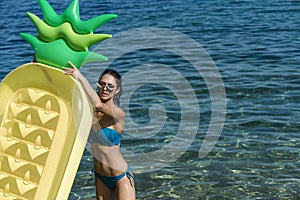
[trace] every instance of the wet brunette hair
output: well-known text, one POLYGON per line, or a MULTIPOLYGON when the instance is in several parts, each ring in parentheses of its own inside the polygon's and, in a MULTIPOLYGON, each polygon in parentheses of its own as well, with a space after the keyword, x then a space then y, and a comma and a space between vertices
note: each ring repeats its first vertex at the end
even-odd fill
POLYGON ((105 69, 101 75, 100 76, 98 80, 98 83, 104 75, 108 74, 114 77, 116 81, 117 85, 116 86, 116 90, 119 92, 115 93, 114 98, 113 100, 116 105, 119 106, 120 104, 120 98, 122 94, 123 90, 122 92, 122 79, 120 74, 116 71, 112 69, 105 69))

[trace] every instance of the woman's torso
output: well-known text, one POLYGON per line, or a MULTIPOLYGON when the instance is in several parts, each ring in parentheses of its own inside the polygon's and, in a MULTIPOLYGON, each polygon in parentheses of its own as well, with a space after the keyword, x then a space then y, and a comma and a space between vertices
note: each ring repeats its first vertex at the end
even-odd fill
POLYGON ((119 175, 125 171, 126 171, 128 167, 126 162, 123 157, 120 150, 121 140, 121 134, 123 130, 123 127, 120 127, 111 117, 101 116, 100 120, 93 125, 90 136, 95 138, 90 138, 92 146, 92 150, 94 158, 94 165, 95 171, 104 176, 115 176, 119 175))

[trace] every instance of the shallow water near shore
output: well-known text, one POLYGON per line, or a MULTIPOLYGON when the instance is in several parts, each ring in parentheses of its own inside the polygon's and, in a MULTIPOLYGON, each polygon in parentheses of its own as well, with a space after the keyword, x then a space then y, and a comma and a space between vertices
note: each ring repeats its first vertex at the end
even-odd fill
MULTIPOLYGON (((300 1, 295 0, 281 1, 228 0, 198 1, 194 0, 146 1, 80 0, 81 18, 85 20, 106 13, 116 13, 118 17, 95 31, 115 35, 137 28, 152 27, 176 31, 196 41, 207 53, 221 76, 226 96, 226 116, 224 125, 214 147, 206 156, 199 158, 199 150, 209 129, 213 112, 211 88, 190 61, 175 52, 167 52, 163 49, 178 45, 181 34, 174 34, 160 41, 163 48, 141 49, 128 52, 112 62, 110 67, 118 70, 124 77, 123 83, 124 91, 121 106, 125 108, 129 122, 126 127, 121 150, 136 174, 137 199, 149 200, 158 199, 300 199, 300 148, 300 110, 299 106, 300 100, 300 1), (192 123, 181 133, 181 122, 185 119, 192 123), (179 145, 172 146, 174 140, 178 140, 178 144, 190 144, 186 147, 179 145), (169 154, 150 154, 160 150, 169 154), (167 164, 159 169, 157 163, 167 164), (136 160, 141 155, 145 155, 144 159, 136 160), (133 70, 143 66, 145 70, 133 70), (147 70, 147 66, 158 73, 147 70), (155 81, 150 82, 149 77, 155 81)), ((23 32, 37 34, 34 26, 26 15, 27 10, 43 18, 37 1, 11 1, 5 0, 0 3, 1 62, 0 81, 13 69, 32 60, 33 49, 17 34, 23 32)), ((92 156, 87 149, 82 158, 69 198, 70 200, 95 199, 95 192, 92 156)), ((91 83, 95 83, 105 63, 82 66, 81 70, 91 83)), ((60 1, 48 0, 58 13, 62 13, 71 1, 60 1)), ((109 50, 101 48, 111 43, 105 41, 95 48, 110 59, 109 50)), ((127 35, 128 44, 138 41, 139 35, 127 35)), ((196 61, 198 55, 190 54, 189 58, 196 61)), ((152 36, 156 33, 144 33, 152 36)))

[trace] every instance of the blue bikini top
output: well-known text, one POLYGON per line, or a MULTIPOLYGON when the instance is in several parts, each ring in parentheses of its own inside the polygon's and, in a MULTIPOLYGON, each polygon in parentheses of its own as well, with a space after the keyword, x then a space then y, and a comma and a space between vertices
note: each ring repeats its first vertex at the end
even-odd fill
POLYGON ((109 128, 104 128, 96 132, 92 129, 89 138, 89 142, 93 143, 97 143, 102 144, 106 146, 115 146, 120 144, 121 140, 121 136, 116 130, 109 128))

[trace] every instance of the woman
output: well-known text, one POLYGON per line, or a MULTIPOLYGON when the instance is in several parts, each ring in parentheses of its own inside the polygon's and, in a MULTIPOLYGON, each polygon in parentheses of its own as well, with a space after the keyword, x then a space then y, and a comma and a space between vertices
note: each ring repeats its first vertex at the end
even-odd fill
POLYGON ((70 68, 64 68, 65 74, 73 76, 76 79, 81 83, 91 101, 95 111, 95 119, 91 129, 89 140, 94 158, 94 168, 96 179, 95 178, 96 186, 96 194, 98 200, 109 200, 113 199, 124 200, 130 200, 135 199, 135 191, 133 175, 129 168, 120 151, 120 140, 124 127, 124 120, 125 114, 123 110, 118 106, 120 97, 122 93, 121 78, 118 72, 111 70, 105 70, 100 77, 97 83, 98 90, 96 93, 87 80, 71 62, 69 62, 70 68))

